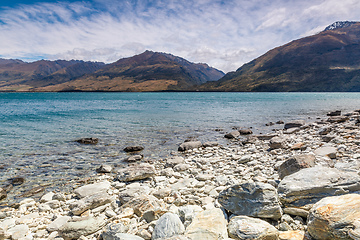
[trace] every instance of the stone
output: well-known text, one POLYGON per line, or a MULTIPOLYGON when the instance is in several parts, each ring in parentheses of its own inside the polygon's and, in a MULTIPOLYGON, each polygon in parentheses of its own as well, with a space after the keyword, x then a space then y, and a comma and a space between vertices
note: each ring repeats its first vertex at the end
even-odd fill
POLYGON ((313 238, 326 240, 351 239, 359 239, 360 227, 360 194, 345 194, 347 195, 328 197, 324 198, 315 204, 310 210, 308 220, 308 231, 313 238))
POLYGON ((94 183, 94 184, 85 185, 76 189, 75 189, 74 193, 78 196, 76 197, 82 198, 101 192, 107 192, 110 188, 111 184, 107 181, 103 181, 103 182, 94 183))
POLYGON ((66 196, 62 193, 56 193, 52 196, 52 200, 56 200, 65 202, 66 200, 66 196))
POLYGON ((129 157, 124 161, 129 162, 136 162, 140 161, 143 157, 142 155, 133 155, 129 157))
POLYGON ((279 232, 279 240, 311 240, 308 238, 306 238, 305 233, 304 231, 298 230, 292 231, 294 230, 290 230, 290 231, 279 232))
POLYGON ((149 178, 155 175, 155 170, 154 166, 151 165, 146 163, 142 163, 144 164, 133 165, 123 169, 120 169, 117 174, 117 179, 122 182, 141 180, 149 178))
POLYGON ((306 149, 306 144, 301 142, 297 142, 299 143, 294 143, 296 144, 292 145, 290 149, 293 150, 302 150, 306 149))
POLYGON ((97 138, 80 138, 82 139, 74 140, 77 142, 81 144, 94 145, 96 145, 99 141, 99 139, 97 138))
POLYGON ((112 223, 106 226, 106 227, 101 236, 103 240, 114 240, 123 239, 121 238, 120 238, 119 234, 125 233, 129 230, 129 226, 126 226, 121 222, 117 223, 112 223))
POLYGON ((72 218, 68 216, 58 216, 57 218, 46 227, 46 230, 50 232, 57 231, 67 222, 72 218))
POLYGON ((13 240, 17 240, 24 239, 29 233, 29 227, 25 224, 20 224, 8 229, 7 232, 7 233, 11 235, 11 239, 13 240))
POLYGON ((331 123, 342 123, 347 121, 348 119, 349 121, 349 117, 347 116, 333 116, 329 118, 328 119, 327 121, 331 123))
POLYGON ((217 142, 211 141, 213 142, 205 142, 203 145, 204 148, 210 147, 214 147, 219 145, 219 143, 217 142))
POLYGON ((332 159, 336 158, 337 150, 335 147, 330 147, 324 146, 326 147, 321 147, 315 150, 314 153, 316 155, 322 156, 326 156, 332 159))
POLYGON ((176 164, 178 165, 174 166, 174 169, 173 167, 174 171, 178 172, 182 172, 188 170, 190 167, 190 165, 183 163, 181 164, 176 164))
POLYGON ((308 209, 314 204, 325 197, 345 194, 355 192, 360 190, 360 177, 356 172, 344 171, 332 168, 321 166, 316 166, 312 168, 306 168, 285 177, 279 184, 278 189, 278 193, 281 201, 285 207, 294 207, 308 209))
POLYGON ((173 156, 173 157, 166 159, 166 162, 165 167, 173 167, 177 165, 177 164, 181 164, 185 162, 184 158, 179 156, 173 156))
POLYGON ((56 195, 52 192, 49 192, 45 194, 40 198, 40 202, 42 203, 47 202, 53 200, 53 196, 56 195))
POLYGON ((101 192, 86 197, 81 199, 70 205, 71 212, 75 215, 79 215, 86 211, 90 209, 93 209, 106 204, 112 202, 112 196, 108 194, 105 192, 101 192))
POLYGON ((284 128, 285 129, 295 128, 300 127, 304 125, 305 125, 305 121, 303 120, 296 120, 289 122, 285 123, 284 128))
POLYGON ((226 134, 224 137, 228 139, 234 139, 240 136, 240 132, 236 130, 237 131, 233 131, 231 132, 226 134))
POLYGON ((98 216, 100 217, 91 217, 91 216, 78 219, 73 219, 67 222, 63 225, 62 225, 58 231, 60 236, 66 239, 77 239, 81 236, 85 236, 89 235, 98 231, 106 225, 106 216, 102 215, 98 216))
POLYGON ((260 219, 244 216, 236 216, 231 218, 228 226, 229 238, 244 240, 248 239, 265 240, 278 240, 279 233, 277 229, 266 221, 260 219))
POLYGON ((182 222, 187 222, 191 223, 195 216, 199 213, 203 211, 203 210, 200 206, 194 205, 187 205, 179 207, 178 212, 179 215, 182 222))
POLYGON ((185 228, 178 215, 168 212, 163 215, 157 220, 151 239, 153 240, 158 239, 162 239, 172 237, 174 236, 183 234, 185 232, 185 228))
POLYGON ((202 143, 199 141, 192 141, 188 142, 185 142, 180 145, 178 149, 178 151, 185 151, 193 149, 202 147, 202 143))
POLYGON ((224 213, 221 209, 217 208, 214 208, 203 211, 196 215, 191 224, 186 228, 185 235, 187 237, 194 240, 197 239, 202 239, 213 240, 224 239, 228 238, 227 225, 227 221, 224 213))
POLYGON ((284 214, 287 214, 296 216, 300 216, 306 219, 308 216, 309 212, 306 210, 299 208, 294 208, 288 207, 283 209, 284 214))
POLYGON ((315 165, 315 156, 311 154, 303 154, 301 155, 296 155, 287 160, 279 166, 278 172, 280 179, 283 179, 285 176, 290 175, 304 168, 308 168, 316 166, 315 165))
POLYGON ((108 165, 104 165, 106 164, 102 165, 98 168, 97 167, 96 172, 101 173, 111 173, 112 169, 112 166, 108 165))
POLYGON ((250 129, 242 129, 240 130, 239 131, 240 135, 248 135, 253 134, 252 130, 250 129))
POLYGON ((133 209, 135 214, 139 217, 142 217, 145 212, 153 211, 153 212, 156 217, 154 218, 157 218, 167 211, 165 211, 166 207, 164 203, 155 197, 151 195, 142 195, 140 196, 135 198, 131 200, 122 206, 121 205, 121 209, 129 208, 133 209))
POLYGON ((142 238, 142 237, 131 234, 125 233, 117 233, 117 234, 113 236, 109 236, 103 237, 103 240, 144 240, 144 238, 142 238))
POLYGON ((147 186, 141 186, 140 184, 138 185, 128 185, 126 189, 125 189, 119 193, 119 200, 121 204, 124 204, 128 202, 134 198, 139 196, 142 195, 146 195, 150 193, 150 188, 147 186))
POLYGON ((318 135, 326 135, 330 133, 332 129, 329 127, 324 127, 320 129, 318 133, 320 134, 318 135))
POLYGON ((337 111, 328 112, 327 115, 328 116, 341 116, 341 111, 339 110, 335 110, 337 111))
POLYGON ((286 148, 286 139, 282 137, 274 137, 270 139, 269 145, 271 149, 286 148))
POLYGON ((282 212, 278 196, 277 191, 272 185, 266 183, 258 182, 249 182, 247 183, 239 184, 231 186, 219 193, 218 202, 227 210, 237 215, 244 215, 253 217, 266 218, 277 219, 281 218, 282 212))
POLYGON ((124 148, 124 151, 127 152, 136 152, 141 151, 145 148, 142 146, 128 146, 124 148))
POLYGON ((169 196, 170 195, 172 190, 169 188, 162 188, 152 193, 153 195, 159 199, 162 199, 169 196))

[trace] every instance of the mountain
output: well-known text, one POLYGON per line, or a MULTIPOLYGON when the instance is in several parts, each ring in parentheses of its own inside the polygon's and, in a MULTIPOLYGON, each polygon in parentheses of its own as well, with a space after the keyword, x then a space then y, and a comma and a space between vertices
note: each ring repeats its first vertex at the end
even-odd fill
POLYGON ((192 86, 201 84, 210 81, 215 81, 224 76, 224 73, 205 64, 194 64, 182 58, 169 54, 149 51, 143 53, 132 57, 121 59, 113 63, 108 65, 93 73, 85 75, 74 80, 54 85, 50 85, 35 89, 35 91, 174 91, 185 90, 192 86))
POLYGON ((311 91, 360 91, 360 22, 336 22, 328 27, 323 31, 315 35, 299 39, 271 50, 263 55, 244 65, 234 72, 230 72, 217 82, 204 84, 197 90, 206 91, 311 91))

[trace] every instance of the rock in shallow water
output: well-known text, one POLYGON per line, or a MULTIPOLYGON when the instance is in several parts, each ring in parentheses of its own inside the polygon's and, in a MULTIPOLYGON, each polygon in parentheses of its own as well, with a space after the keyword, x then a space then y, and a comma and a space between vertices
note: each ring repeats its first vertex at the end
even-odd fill
POLYGON ((199 141, 192 141, 190 142, 185 142, 180 145, 178 149, 178 151, 184 151, 202 147, 202 143, 199 141))
POLYGON ((141 151, 145 148, 142 146, 129 146, 123 149, 125 150, 123 151, 128 152, 134 152, 141 151))
POLYGON ((96 145, 99 141, 99 139, 97 138, 82 138, 75 141, 79 143, 81 144, 94 145, 96 145))

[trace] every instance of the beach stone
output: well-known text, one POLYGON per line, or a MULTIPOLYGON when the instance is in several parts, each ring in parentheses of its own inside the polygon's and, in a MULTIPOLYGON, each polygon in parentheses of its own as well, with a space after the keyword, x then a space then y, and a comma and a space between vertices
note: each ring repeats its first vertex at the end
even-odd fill
POLYGON ((178 149, 178 151, 184 151, 202 147, 202 143, 199 141, 191 141, 189 142, 185 142, 180 145, 178 149))
POLYGON ((331 123, 342 123, 347 121, 348 119, 349 121, 349 117, 345 116, 333 116, 329 118, 328 119, 327 121, 331 123))
POLYGON ((289 122, 285 123, 284 128, 285 129, 295 128, 300 127, 304 125, 305 125, 305 121, 303 120, 296 120, 289 122))
POLYGON ((136 162, 140 161, 143 157, 142 155, 133 155, 129 157, 126 159, 126 162, 136 162))
POLYGON ((56 200, 65 202, 66 200, 66 196, 62 193, 56 193, 52 196, 52 200, 56 200))
POLYGON ((104 235, 103 240, 143 240, 145 239, 141 237, 136 235, 125 233, 117 233, 116 235, 112 236, 104 235))
POLYGON ((210 147, 214 147, 219 145, 219 143, 217 142, 211 141, 213 142, 205 142, 203 145, 204 148, 210 147))
POLYGON ((339 110, 335 110, 337 111, 328 112, 327 115, 328 116, 341 116, 341 111, 339 110))
POLYGON ((101 235, 102 239, 105 240, 113 240, 124 239, 120 237, 119 234, 125 233, 129 230, 129 226, 126 226, 121 222, 117 223, 112 223, 106 226, 105 230, 104 231, 101 235))
POLYGON ((294 143, 296 144, 292 145, 290 149, 293 150, 302 150, 306 149, 306 144, 302 142, 297 142, 299 143, 294 143))
POLYGON ((221 209, 217 208, 213 208, 201 212, 196 215, 192 222, 187 228, 185 232, 185 236, 193 240, 198 239, 216 240, 220 239, 224 239, 228 237, 227 226, 227 221, 225 217, 224 213, 221 209))
POLYGON ((279 232, 279 240, 311 240, 308 238, 306 238, 305 233, 304 231, 298 230, 291 230, 289 231, 279 232))
POLYGON ((155 175, 155 170, 154 166, 151 165, 146 163, 142 163, 144 164, 133 165, 123 169, 120 169, 117 174, 117 179, 122 182, 141 180, 148 178, 149 178, 155 175))
POLYGON ((5 189, 0 187, 0 200, 5 199, 7 197, 7 193, 5 189))
POLYGON ((287 176, 279 183, 278 192, 281 202, 287 207, 300 207, 305 209, 309 209, 314 204, 325 197, 345 194, 355 192, 360 190, 360 177, 356 172, 344 171, 332 168, 321 166, 316 166, 312 168, 306 168, 287 176))
POLYGON ((177 164, 181 164, 185 162, 184 158, 179 156, 173 156, 173 157, 166 159, 166 162, 165 167, 173 167, 177 165, 177 164))
POLYGON ((55 194, 53 192, 49 192, 45 194, 40 198, 40 202, 42 203, 47 202, 52 200, 54 199, 52 199, 55 194))
POLYGON ((286 148, 286 138, 282 137, 274 137, 270 139, 269 145, 271 149, 286 148))
POLYGON ((77 239, 81 236, 85 236, 89 235, 98 231, 106 225, 106 216, 102 215, 98 216, 100 217, 92 217, 90 216, 78 219, 73 219, 67 222, 62 226, 60 228, 58 231, 60 236, 66 239, 77 239))
POLYGON ((324 198, 315 204, 310 210, 308 220, 308 231, 313 238, 325 240, 352 239, 359 239, 360 229, 360 194, 347 194, 340 196, 336 196, 324 198))
POLYGON ((266 218, 277 219, 281 218, 282 212, 278 196, 277 191, 272 185, 266 183, 258 182, 249 182, 247 183, 239 184, 231 186, 219 193, 218 202, 227 210, 237 215, 244 215, 253 217, 266 218))
POLYGON ((121 204, 124 204, 128 202, 132 199, 141 195, 146 195, 150 193, 150 188, 147 186, 142 186, 139 184, 131 184, 133 185, 128 185, 124 190, 119 193, 119 200, 121 204))
POLYGON ((244 216, 236 216, 231 218, 228 226, 229 238, 244 240, 248 239, 265 240, 278 240, 279 233, 277 229, 266 221, 260 219, 244 216))
POLYGON ((172 191, 171 188, 162 188, 152 193, 152 195, 153 195, 159 199, 162 199, 169 196, 170 195, 172 191))
POLYGON ((121 209, 129 208, 133 209, 135 214, 139 217, 141 217, 147 212, 152 211, 154 216, 158 219, 162 214, 166 212, 166 207, 164 203, 155 197, 151 195, 142 195, 140 196, 135 198, 131 200, 122 206, 121 205, 121 209))
POLYGON ((101 182, 95 183, 93 184, 85 185, 76 189, 75 189, 74 193, 78 196, 76 197, 82 198, 101 192, 107 192, 110 188, 111 185, 109 181, 103 181, 101 182))
POLYGON ((330 127, 324 127, 320 129, 318 133, 320 135, 326 135, 331 132, 332 128, 330 127))
POLYGON ((86 210, 93 209, 106 204, 112 202, 112 196, 108 194, 105 192, 101 192, 86 197, 81 199, 70 205, 71 212, 75 215, 79 215, 86 211, 86 210))
POLYGON ((20 224, 8 229, 7 232, 7 233, 11 235, 11 239, 14 240, 18 240, 23 239, 30 233, 29 231, 29 227, 25 224, 20 224))
POLYGON ((101 173, 111 173, 112 169, 112 166, 108 165, 101 165, 100 167, 96 169, 96 172, 101 173))
POLYGON ((240 130, 239 131, 240 135, 248 135, 253 134, 252 130, 250 129, 242 129, 240 130))
POLYGON ((285 176, 290 175, 304 168, 314 167, 315 165, 315 156, 311 154, 303 154, 301 155, 296 155, 287 160, 279 166, 278 172, 279 174, 280 179, 283 179, 285 176))
POLYGON ((237 131, 233 131, 229 133, 225 134, 225 136, 224 137, 228 139, 232 139, 236 138, 240 136, 240 132, 236 130, 237 131))
POLYGON ((46 227, 46 230, 50 232, 57 231, 67 222, 72 218, 69 216, 58 216, 57 218, 46 227))
POLYGON ((287 208, 283 208, 284 215, 285 214, 293 215, 296 216, 300 216, 306 219, 308 217, 309 211, 299 208, 293 208, 289 207, 287 208))
POLYGON ((174 171, 178 172, 182 172, 188 170, 190 167, 190 165, 183 163, 179 164, 178 163, 175 167, 174 165, 174 169, 173 167, 174 171))
POLYGON ((184 222, 191 223, 195 216, 199 213, 203 211, 203 210, 200 206, 196 205, 187 205, 179 207, 178 212, 179 216, 183 223, 184 222))
POLYGON ((96 145, 99 141, 99 139, 97 138, 80 138, 82 139, 74 140, 77 142, 81 144, 94 145, 96 145))
POLYGON ((321 147, 317 149, 314 151, 315 155, 324 156, 326 156, 332 159, 336 158, 337 150, 338 149, 334 147, 330 147, 324 146, 326 147, 321 147))
POLYGON ((185 232, 185 228, 178 215, 168 212, 161 216, 157 221, 151 238, 152 240, 159 239, 165 239, 176 235, 180 235, 184 233, 185 232))
POLYGON ((136 152, 141 151, 145 148, 142 146, 128 146, 124 148, 124 151, 127 152, 136 152))

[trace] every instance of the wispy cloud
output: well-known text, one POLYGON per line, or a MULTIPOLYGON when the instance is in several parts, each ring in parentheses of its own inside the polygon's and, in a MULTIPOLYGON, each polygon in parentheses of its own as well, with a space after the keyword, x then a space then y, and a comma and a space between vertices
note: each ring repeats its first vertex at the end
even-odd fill
POLYGON ((243 64, 264 53, 268 50, 292 40, 321 30, 326 26, 337 20, 359 20, 357 14, 360 10, 360 2, 353 0, 308 0, 300 1, 292 0, 256 1, 244 0, 152 0, 94 0, 92 1, 42 3, 31 5, 22 5, 16 8, 7 9, 0 11, 0 56, 8 58, 37 59, 41 56, 50 59, 78 59, 111 62, 123 57, 128 57, 142 52, 146 49, 171 53, 195 62, 205 62, 226 72, 235 70, 243 64))

